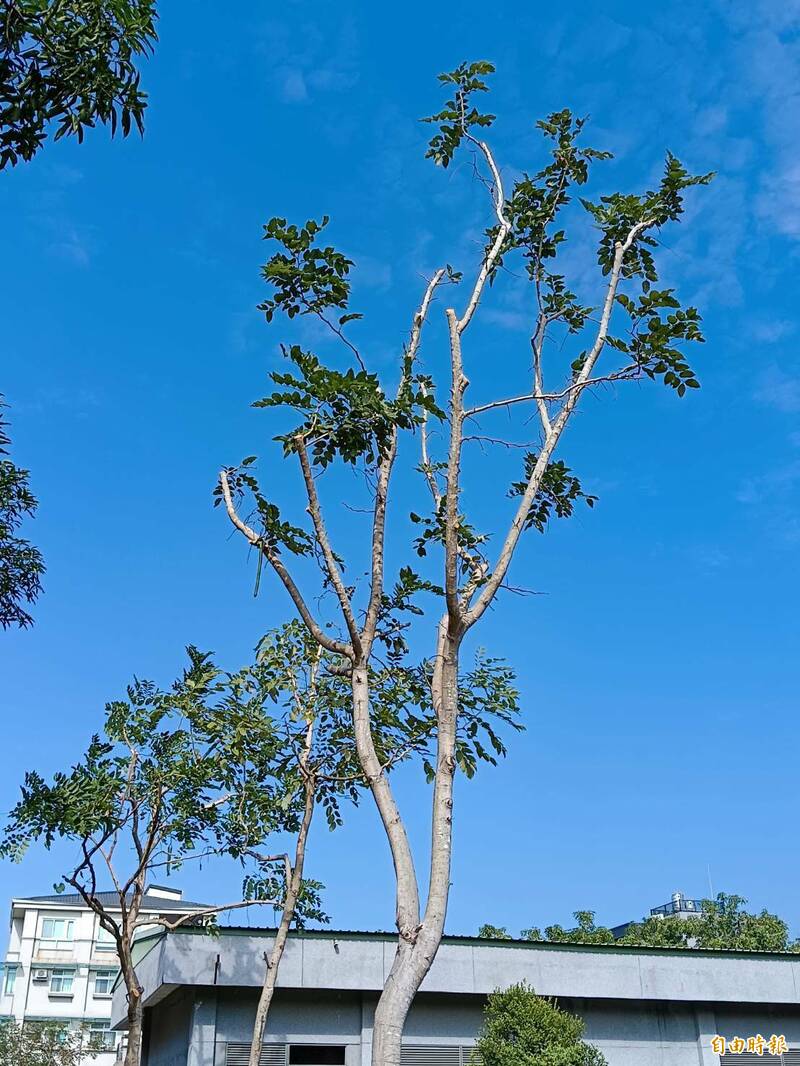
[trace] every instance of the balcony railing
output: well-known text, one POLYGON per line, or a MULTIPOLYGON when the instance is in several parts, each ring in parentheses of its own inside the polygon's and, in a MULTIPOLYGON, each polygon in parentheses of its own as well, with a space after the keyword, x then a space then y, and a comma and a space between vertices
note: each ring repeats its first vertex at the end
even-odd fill
POLYGON ((664 916, 685 913, 692 913, 701 914, 703 910, 702 900, 698 900, 682 897, 679 899, 672 900, 665 904, 651 909, 650 916, 664 916))

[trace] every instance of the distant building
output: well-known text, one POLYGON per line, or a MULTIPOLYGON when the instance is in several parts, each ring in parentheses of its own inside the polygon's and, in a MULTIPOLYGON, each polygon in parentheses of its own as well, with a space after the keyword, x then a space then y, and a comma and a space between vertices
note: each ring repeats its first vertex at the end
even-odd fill
MULTIPOLYGON (((116 1058, 119 1035, 111 1031, 110 1021, 113 986, 120 970, 114 941, 100 925, 97 917, 76 893, 13 899, 11 905, 9 948, 0 973, 0 1018, 19 1021, 59 1021, 72 1028, 86 1026, 93 1036, 103 1041, 109 1052, 92 1060, 96 1066, 109 1066, 116 1058)), ((151 885, 144 896, 141 914, 175 917, 204 905, 185 901, 180 890, 151 885)), ((98 894, 109 911, 119 913, 117 893, 98 894)))
MULTIPOLYGON (((696 917, 702 913, 702 900, 690 899, 684 896, 680 891, 673 893, 669 902, 650 909, 650 917, 675 917, 682 919, 696 917)), ((611 931, 616 939, 621 938, 634 922, 628 921, 612 928, 611 931)))
MULTIPOLYGON (((585 1019, 587 1040, 599 1048, 610 1066, 738 1066, 758 1062, 787 1066, 800 1065, 800 958, 798 954, 649 948, 615 945, 583 945, 446 937, 412 1007, 404 1033, 399 1066, 471 1066, 471 1051, 481 1026, 486 996, 521 980, 585 1019), (751 1042, 762 1050, 739 1054, 751 1042)), ((275 931, 225 927, 213 938, 196 930, 156 931, 140 940, 137 973, 143 987, 144 1043, 142 1066, 247 1066, 256 1005, 275 931)), ((279 972, 277 990, 267 1023, 261 1066, 370 1066, 375 1005, 394 958, 397 934, 309 931, 292 932, 279 972)), ((126 1025, 126 999, 120 988, 113 996, 112 1025, 126 1025)))

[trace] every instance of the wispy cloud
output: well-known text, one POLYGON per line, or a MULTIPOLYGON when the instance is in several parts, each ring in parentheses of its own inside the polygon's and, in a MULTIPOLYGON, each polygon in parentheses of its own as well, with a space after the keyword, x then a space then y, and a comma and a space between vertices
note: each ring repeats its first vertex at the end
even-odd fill
POLYGON ((285 103, 303 103, 319 95, 344 91, 354 86, 358 80, 357 39, 354 21, 344 18, 333 40, 315 22, 293 23, 290 28, 286 23, 270 22, 264 28, 264 37, 259 47, 274 65, 274 75, 278 94, 285 103))
POLYGON ((743 481, 736 495, 737 500, 741 503, 747 505, 756 505, 769 502, 781 502, 800 482, 800 459, 762 474, 749 477, 743 481))
POLYGON ((785 413, 793 413, 800 412, 800 378, 788 375, 774 365, 766 371, 755 394, 755 398, 760 402, 785 413))

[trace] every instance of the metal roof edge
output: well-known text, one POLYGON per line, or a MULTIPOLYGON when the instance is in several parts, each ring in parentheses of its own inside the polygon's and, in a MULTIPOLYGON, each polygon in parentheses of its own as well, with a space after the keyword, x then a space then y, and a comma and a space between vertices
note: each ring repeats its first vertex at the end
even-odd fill
MULTIPOLYGON (((570 952, 604 952, 608 953, 703 957, 728 957, 750 959, 754 958, 795 960, 800 964, 800 952, 729 949, 658 947, 647 945, 595 944, 549 941, 532 941, 518 938, 498 939, 472 936, 445 935, 442 939, 442 945, 479 946, 493 948, 514 948, 522 950, 554 950, 570 952)), ((388 931, 311 929, 291 930, 290 937, 297 939, 348 939, 352 940, 395 941, 398 934, 388 931)), ((219 926, 214 935, 240 935, 244 936, 275 935, 276 929, 271 927, 219 926)), ((167 935, 209 935, 196 927, 186 926, 170 931, 167 935)))

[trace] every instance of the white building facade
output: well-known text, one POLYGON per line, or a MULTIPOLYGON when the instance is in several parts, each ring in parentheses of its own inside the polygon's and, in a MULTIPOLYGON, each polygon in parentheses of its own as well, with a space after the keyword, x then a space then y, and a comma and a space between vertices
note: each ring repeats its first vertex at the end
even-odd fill
MULTIPOLYGON (((13 899, 11 905, 9 946, 0 974, 0 1020, 61 1022, 68 1028, 83 1028, 108 1049, 91 1060, 97 1066, 111 1066, 117 1058, 120 1035, 111 1030, 110 1023, 113 988, 119 973, 119 964, 113 939, 100 925, 98 916, 86 906, 78 893, 13 899)), ((174 918, 204 905, 182 901, 182 891, 153 885, 149 887, 144 897, 141 915, 161 915, 174 918)), ((111 914, 120 913, 117 893, 100 893, 100 898, 111 914)))

